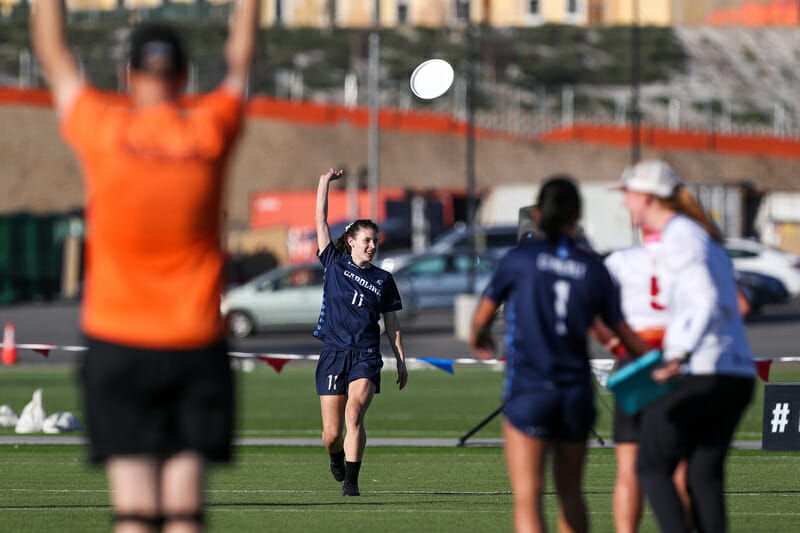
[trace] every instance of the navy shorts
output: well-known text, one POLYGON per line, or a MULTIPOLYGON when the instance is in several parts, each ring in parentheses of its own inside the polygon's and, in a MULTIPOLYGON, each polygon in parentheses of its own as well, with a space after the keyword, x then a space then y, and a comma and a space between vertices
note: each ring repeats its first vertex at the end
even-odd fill
POLYGON ((100 463, 114 456, 147 455, 163 458, 185 451, 196 451, 209 461, 230 461, 234 419, 234 385, 226 345, 222 342, 205 348, 189 350, 158 350, 140 349, 87 339, 88 350, 83 359, 80 376, 82 382, 84 407, 90 444, 89 452, 92 462, 100 463))
POLYGON ((326 345, 321 352, 316 369, 316 386, 318 395, 347 395, 349 383, 357 379, 366 378, 376 385, 376 393, 380 393, 380 374, 383 364, 382 357, 378 350, 370 351, 362 351, 343 349, 326 345))
POLYGON ((517 393, 506 401, 504 408, 504 415, 515 428, 529 436, 543 439, 580 442, 586 440, 594 424, 595 416, 593 393, 591 386, 582 385, 552 386, 517 393))

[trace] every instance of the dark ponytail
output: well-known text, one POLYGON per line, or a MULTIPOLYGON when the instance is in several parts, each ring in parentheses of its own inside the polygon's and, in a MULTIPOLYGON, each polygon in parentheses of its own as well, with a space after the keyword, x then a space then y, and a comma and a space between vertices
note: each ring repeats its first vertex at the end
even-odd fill
POLYGON ((346 255, 350 255, 352 250, 347 241, 349 236, 355 238, 355 237, 361 229, 373 230, 376 234, 379 232, 379 228, 375 223, 368 219, 359 219, 347 225, 343 233, 334 243, 335 249, 346 255))
POLYGON ((567 175, 560 174, 550 177, 540 188, 537 201, 537 208, 540 214, 539 225, 541 230, 550 242, 555 243, 564 235, 569 227, 579 220, 581 213, 581 201, 577 186, 572 178, 567 175))

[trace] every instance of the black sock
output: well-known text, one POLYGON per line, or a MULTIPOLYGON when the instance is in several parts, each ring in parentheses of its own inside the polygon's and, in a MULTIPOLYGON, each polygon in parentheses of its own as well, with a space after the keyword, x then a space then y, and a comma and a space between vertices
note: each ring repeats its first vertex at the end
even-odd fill
POLYGON ((344 483, 350 485, 358 485, 358 478, 361 465, 361 462, 351 462, 347 461, 346 463, 345 476, 344 483))
POLYGON ((329 453, 331 461, 331 463, 339 465, 345 461, 345 454, 343 450, 341 450, 338 452, 329 453))

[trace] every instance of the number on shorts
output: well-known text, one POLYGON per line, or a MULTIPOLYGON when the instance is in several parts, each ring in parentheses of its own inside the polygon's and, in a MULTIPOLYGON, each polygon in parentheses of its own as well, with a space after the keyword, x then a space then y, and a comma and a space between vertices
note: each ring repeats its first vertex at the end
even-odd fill
POLYGON ((361 307, 363 302, 364 297, 363 293, 360 293, 356 290, 354 290, 353 300, 352 298, 351 304, 357 306, 357 307, 361 307))
POLYGON ((338 378, 338 375, 328 375, 328 390, 336 390, 336 382, 338 378))
POLYGON ((570 283, 563 280, 559 280, 554 283, 554 288, 555 298, 554 307, 556 318, 555 329, 557 334, 566 336, 567 332, 566 320, 567 316, 567 304, 569 299, 570 289, 570 283))

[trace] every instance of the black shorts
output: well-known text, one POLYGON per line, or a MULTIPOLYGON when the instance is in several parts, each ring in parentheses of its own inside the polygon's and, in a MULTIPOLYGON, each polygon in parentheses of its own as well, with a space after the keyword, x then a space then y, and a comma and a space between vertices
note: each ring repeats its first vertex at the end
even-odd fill
POLYGON ((196 451, 209 461, 230 461, 234 415, 234 385, 227 352, 227 345, 223 342, 205 348, 189 350, 156 350, 133 348, 87 338, 88 349, 83 360, 80 376, 82 381, 84 407, 90 444, 89 451, 91 462, 100 463, 113 456, 146 455, 163 458, 185 451, 196 451))
POLYGON ((380 374, 383 364, 382 357, 378 350, 368 351, 362 351, 343 349, 326 345, 322 351, 316 369, 316 385, 318 395, 347 395, 349 383, 357 379, 367 378, 376 386, 376 394, 380 392, 380 374))
POLYGON ((620 405, 615 402, 613 418, 613 440, 617 443, 638 443, 640 439, 641 416, 641 412, 631 415, 626 412, 620 405))

